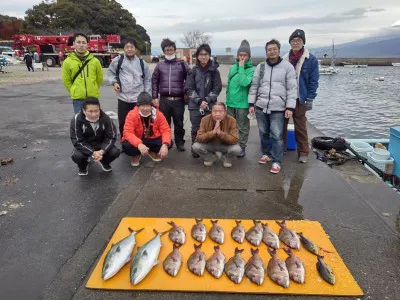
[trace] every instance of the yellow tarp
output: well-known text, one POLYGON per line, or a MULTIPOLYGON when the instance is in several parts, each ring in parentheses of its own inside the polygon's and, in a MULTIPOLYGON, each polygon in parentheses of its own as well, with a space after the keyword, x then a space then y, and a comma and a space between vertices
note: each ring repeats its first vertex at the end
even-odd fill
MULTIPOLYGON (((305 236, 324 249, 335 253, 320 252, 325 257, 324 261, 331 267, 336 277, 336 284, 333 286, 325 282, 319 275, 316 268, 317 257, 309 252, 301 246, 300 250, 292 250, 304 263, 306 271, 306 279, 304 284, 298 284, 291 281, 289 288, 283 288, 271 281, 266 273, 265 280, 262 286, 254 285, 246 276, 238 286, 229 280, 225 273, 219 279, 215 279, 206 270, 203 277, 194 276, 188 269, 187 264, 188 257, 194 252, 193 243, 199 244, 190 236, 191 228, 195 223, 194 219, 172 218, 123 218, 86 284, 86 288, 116 290, 150 290, 204 292, 250 293, 269 294, 325 295, 348 296, 363 296, 362 291, 339 255, 319 222, 313 221, 286 221, 288 227, 298 232, 302 232, 305 236), (170 277, 163 269, 162 262, 172 250, 172 244, 167 234, 161 237, 163 245, 159 257, 160 264, 154 267, 145 279, 136 286, 131 285, 129 273, 130 269, 130 263, 126 264, 114 277, 106 281, 101 280, 102 267, 104 259, 112 244, 117 242, 129 235, 128 227, 135 229, 146 228, 136 236, 137 243, 134 249, 135 254, 137 246, 141 246, 154 237, 153 228, 160 232, 172 228, 166 223, 172 220, 184 228, 186 235, 186 243, 180 248, 183 258, 183 264, 177 277, 170 277)), ((256 248, 246 241, 242 244, 236 243, 231 237, 231 230, 236 225, 235 220, 219 219, 218 224, 224 228, 225 234, 225 242, 220 247, 227 260, 234 255, 235 246, 245 250, 241 255, 246 262, 251 257, 250 248, 256 248)), ((212 254, 215 243, 208 237, 203 244, 202 249, 208 259, 212 254)), ((266 269, 270 257, 263 242, 259 247, 260 251, 260 256, 263 260, 266 269)), ((278 234, 279 227, 274 220, 263 221, 268 223, 270 228, 278 234)), ((242 220, 242 224, 247 231, 254 223, 250 220, 242 220)), ((281 247, 278 252, 280 259, 285 260, 287 256, 282 249, 285 244, 281 243, 281 247)), ((212 227, 210 219, 204 219, 203 223, 207 226, 207 231, 212 227)))

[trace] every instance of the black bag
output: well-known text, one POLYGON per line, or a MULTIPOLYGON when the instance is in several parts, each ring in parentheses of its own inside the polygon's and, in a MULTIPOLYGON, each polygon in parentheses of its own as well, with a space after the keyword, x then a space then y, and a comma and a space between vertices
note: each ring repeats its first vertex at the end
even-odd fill
POLYGON ((85 67, 89 62, 91 59, 87 60, 86 60, 79 69, 77 73, 74 76, 72 80, 72 85, 76 79, 85 67))

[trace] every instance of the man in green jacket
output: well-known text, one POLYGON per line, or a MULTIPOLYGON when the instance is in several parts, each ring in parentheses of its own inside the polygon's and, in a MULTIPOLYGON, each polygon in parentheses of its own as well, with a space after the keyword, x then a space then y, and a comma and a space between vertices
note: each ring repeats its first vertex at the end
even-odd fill
POLYGON ((249 118, 247 117, 249 110, 248 95, 250 86, 252 82, 254 71, 253 63, 250 59, 251 55, 251 51, 249 43, 247 40, 243 40, 238 50, 236 62, 231 66, 228 78, 228 82, 226 92, 227 113, 236 119, 239 133, 239 144, 241 148, 241 151, 238 157, 245 157, 245 150, 248 139, 250 125, 249 118))
POLYGON ((99 98, 100 94, 99 90, 103 79, 103 74, 102 67, 99 60, 92 55, 88 50, 88 40, 87 36, 81 33, 76 33, 74 37, 74 45, 75 51, 69 54, 63 63, 62 70, 62 80, 64 85, 70 94, 71 98, 73 101, 73 106, 75 114, 81 111, 83 100, 89 97, 99 98))

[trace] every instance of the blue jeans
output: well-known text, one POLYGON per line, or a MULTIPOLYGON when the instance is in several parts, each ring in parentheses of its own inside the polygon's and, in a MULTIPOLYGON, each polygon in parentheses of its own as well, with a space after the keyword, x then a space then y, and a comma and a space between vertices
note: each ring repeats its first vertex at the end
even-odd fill
POLYGON ((82 108, 83 104, 83 100, 71 100, 73 101, 73 105, 74 113, 76 114, 80 112, 82 108))
POLYGON ((261 143, 261 151, 263 155, 267 155, 272 158, 272 162, 280 164, 283 156, 283 134, 284 116, 284 112, 271 112, 271 114, 264 113, 262 109, 256 108, 256 117, 259 130, 259 134, 261 143), (271 150, 270 141, 270 137, 272 141, 272 152, 271 150))

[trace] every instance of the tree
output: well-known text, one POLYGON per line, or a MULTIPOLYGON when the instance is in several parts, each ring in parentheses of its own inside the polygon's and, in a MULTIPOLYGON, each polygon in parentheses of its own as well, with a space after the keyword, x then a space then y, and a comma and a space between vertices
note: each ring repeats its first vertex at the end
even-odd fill
POLYGON ((205 43, 210 44, 211 42, 212 36, 204 33, 199 30, 193 30, 195 31, 190 31, 186 33, 184 33, 184 37, 180 41, 187 47, 192 48, 196 48, 200 46, 201 44, 205 43))
POLYGON ((10 17, 5 15, 0 15, 0 41, 1 39, 10 40, 12 36, 13 35, 19 33, 20 30, 22 26, 22 20, 14 17, 10 17))

